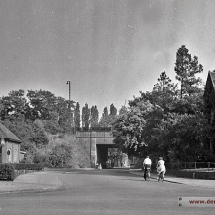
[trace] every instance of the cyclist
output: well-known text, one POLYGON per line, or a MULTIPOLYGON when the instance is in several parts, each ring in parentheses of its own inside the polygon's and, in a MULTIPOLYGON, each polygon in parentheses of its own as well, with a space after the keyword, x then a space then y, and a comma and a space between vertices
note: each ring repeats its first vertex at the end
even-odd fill
POLYGON ((162 175, 162 180, 164 180, 164 175, 166 171, 166 169, 164 163, 165 163, 162 157, 159 157, 159 160, 157 164, 158 179, 159 181, 159 177, 161 173, 162 175))
POLYGON ((150 156, 146 156, 146 157, 143 162, 144 176, 145 181, 146 179, 146 174, 147 168, 148 166, 151 170, 151 166, 152 162, 150 158, 148 157, 150 156))

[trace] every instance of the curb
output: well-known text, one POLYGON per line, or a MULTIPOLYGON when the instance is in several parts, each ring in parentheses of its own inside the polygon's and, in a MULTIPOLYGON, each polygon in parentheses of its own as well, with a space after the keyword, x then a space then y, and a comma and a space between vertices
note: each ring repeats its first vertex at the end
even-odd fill
MULTIPOLYGON (((210 186, 199 184, 189 184, 185 182, 174 181, 172 180, 164 179, 164 182, 172 183, 177 184, 179 184, 187 186, 191 186, 204 188, 211 189, 215 189, 215 186, 210 186)), ((129 173, 140 177, 144 177, 143 176, 140 172, 134 170, 132 171, 128 171, 129 173)), ((152 176, 149 178, 155 179, 153 180, 157 180, 157 178, 152 176)))
MULTIPOLYGON (((178 184, 184 184, 187 185, 185 183, 173 181, 172 180, 164 179, 164 182, 166 182, 178 184)), ((131 170, 130 172, 130 169, 128 172, 133 175, 134 175, 138 176, 143 177, 142 174, 137 173, 139 172, 134 173, 133 174, 131 170)), ((157 180, 157 178, 155 177, 150 176, 151 179, 157 180)), ((134 172, 136 171, 133 171, 133 173, 134 172)))
POLYGON ((64 185, 60 185, 60 186, 55 187, 51 187, 37 188, 39 189, 35 188, 28 189, 14 190, 0 191, 0 195, 4 194, 15 193, 13 194, 18 193, 36 193, 49 192, 53 191, 62 190, 64 190, 68 188, 64 185))
MULTIPOLYGON (((30 188, 14 190, 10 190, 0 191, 0 196, 1 194, 18 193, 36 193, 49 192, 53 191, 62 190, 68 189, 68 184, 61 179, 60 180, 60 175, 63 173, 61 173, 57 175, 58 180, 61 182, 60 185, 53 185, 51 186, 47 184, 48 185, 43 185, 43 183, 40 184, 41 183, 35 183, 38 184, 42 185, 44 187, 42 188, 30 188)), ((31 186, 34 187, 34 186, 35 185, 31 186)))

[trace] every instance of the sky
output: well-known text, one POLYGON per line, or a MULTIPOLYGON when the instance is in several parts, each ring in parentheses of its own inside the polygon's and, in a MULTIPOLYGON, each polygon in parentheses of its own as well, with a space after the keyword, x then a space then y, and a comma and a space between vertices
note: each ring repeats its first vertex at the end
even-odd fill
POLYGON ((69 89, 66 81, 71 81, 71 99, 79 103, 82 109, 86 102, 89 107, 96 105, 101 115, 105 106, 109 108, 112 103, 118 110, 135 97, 141 96, 139 91, 145 92, 152 90, 163 70, 175 82, 175 75, 174 66, 176 59, 176 52, 182 45, 186 45, 191 55, 196 55, 204 70, 200 76, 205 83, 209 71, 215 70, 215 0, 201 0, 78 0, 0 0, 0 97, 7 96, 10 91, 22 89, 26 90, 46 90, 64 98, 69 99, 69 89))

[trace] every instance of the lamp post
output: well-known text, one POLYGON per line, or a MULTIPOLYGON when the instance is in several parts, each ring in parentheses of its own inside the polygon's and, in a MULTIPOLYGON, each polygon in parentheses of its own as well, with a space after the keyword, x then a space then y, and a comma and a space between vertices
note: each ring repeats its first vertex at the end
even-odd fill
POLYGON ((69 118, 70 128, 71 126, 71 116, 70 111, 71 113, 70 102, 70 81, 67 81, 66 85, 67 83, 69 87, 69 103, 68 107, 69 111, 69 118))
POLYGON ((69 110, 70 108, 70 81, 67 81, 66 85, 67 83, 69 86, 69 110))

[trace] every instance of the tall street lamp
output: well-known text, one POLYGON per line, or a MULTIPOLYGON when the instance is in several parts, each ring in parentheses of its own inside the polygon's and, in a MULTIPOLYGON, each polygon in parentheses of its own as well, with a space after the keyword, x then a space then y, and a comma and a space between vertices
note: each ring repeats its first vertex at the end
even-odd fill
POLYGON ((69 103, 68 107, 69 111, 69 117, 70 129, 71 127, 71 116, 70 111, 71 113, 70 100, 70 81, 67 81, 66 85, 67 83, 69 86, 69 103))
POLYGON ((66 85, 67 83, 69 86, 69 110, 70 108, 70 81, 67 81, 66 85))

